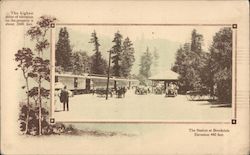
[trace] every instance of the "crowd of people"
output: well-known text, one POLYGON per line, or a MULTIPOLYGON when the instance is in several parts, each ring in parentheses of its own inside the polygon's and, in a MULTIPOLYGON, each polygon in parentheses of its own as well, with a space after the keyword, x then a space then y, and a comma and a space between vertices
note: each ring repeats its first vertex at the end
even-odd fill
MULTIPOLYGON (((114 88, 110 88, 108 91, 108 95, 110 95, 110 97, 113 97, 115 94, 117 98, 121 98, 125 97, 126 91, 127 93, 127 88, 124 86, 119 86, 121 87, 114 88)), ((107 92, 106 93, 106 88, 97 88, 92 91, 93 95, 96 94, 100 96, 105 96, 107 92)))
POLYGON ((164 94, 164 92, 166 97, 169 96, 177 96, 179 87, 178 86, 176 83, 172 82, 169 83, 167 83, 164 85, 163 83, 159 83, 151 87, 147 86, 137 86, 135 92, 135 94, 140 95, 145 95, 151 93, 151 92, 155 94, 164 94))
POLYGON ((165 96, 177 96, 179 87, 178 86, 178 85, 172 82, 170 82, 167 86, 166 84, 166 87, 165 94, 166 92, 165 96))

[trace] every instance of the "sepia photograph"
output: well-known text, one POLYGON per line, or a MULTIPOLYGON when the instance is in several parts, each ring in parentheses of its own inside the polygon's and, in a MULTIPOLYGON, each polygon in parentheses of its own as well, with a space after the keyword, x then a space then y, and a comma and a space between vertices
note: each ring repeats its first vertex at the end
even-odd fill
POLYGON ((54 112, 53 118, 57 121, 85 121, 144 122, 189 121, 230 121, 232 118, 232 86, 233 82, 232 77, 233 72, 232 68, 233 64, 232 58, 233 54, 232 50, 233 40, 233 25, 214 25, 154 24, 65 24, 58 23, 55 28, 55 55, 54 112))
POLYGON ((84 0, 58 1, 2 0, 0 4, 1 10, 1 35, 1 95, 0 154, 110 154, 178 154, 183 155, 190 154, 194 155, 219 154, 228 155, 232 154, 243 155, 249 154, 249 17, 249 11, 248 2, 244 0, 236 1, 203 1, 127 0, 112 1, 108 0, 84 0))

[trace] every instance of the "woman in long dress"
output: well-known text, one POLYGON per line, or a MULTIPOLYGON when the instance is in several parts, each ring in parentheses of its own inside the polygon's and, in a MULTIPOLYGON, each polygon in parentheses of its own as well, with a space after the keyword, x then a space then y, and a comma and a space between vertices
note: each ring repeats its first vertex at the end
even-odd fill
POLYGON ((60 99, 61 89, 56 89, 54 94, 55 106, 55 111, 57 112, 62 110, 62 102, 61 104, 60 99))

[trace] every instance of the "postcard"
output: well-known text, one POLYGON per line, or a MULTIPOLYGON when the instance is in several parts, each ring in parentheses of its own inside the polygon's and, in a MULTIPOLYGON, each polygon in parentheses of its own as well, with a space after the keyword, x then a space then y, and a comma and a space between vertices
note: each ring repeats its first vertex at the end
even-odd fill
POLYGON ((243 1, 114 1, 105 0, 101 1, 28 1, 2 0, 1 5, 1 153, 6 154, 249 154, 249 14, 248 1, 243 1))

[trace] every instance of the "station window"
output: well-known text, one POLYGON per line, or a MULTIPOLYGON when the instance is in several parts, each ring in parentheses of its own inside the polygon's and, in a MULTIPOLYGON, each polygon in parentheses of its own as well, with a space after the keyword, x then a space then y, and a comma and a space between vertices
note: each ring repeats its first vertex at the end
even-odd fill
POLYGON ((58 82, 58 76, 55 76, 55 82, 58 82))
POLYGON ((76 78, 74 78, 74 87, 77 88, 78 86, 78 79, 76 78))

